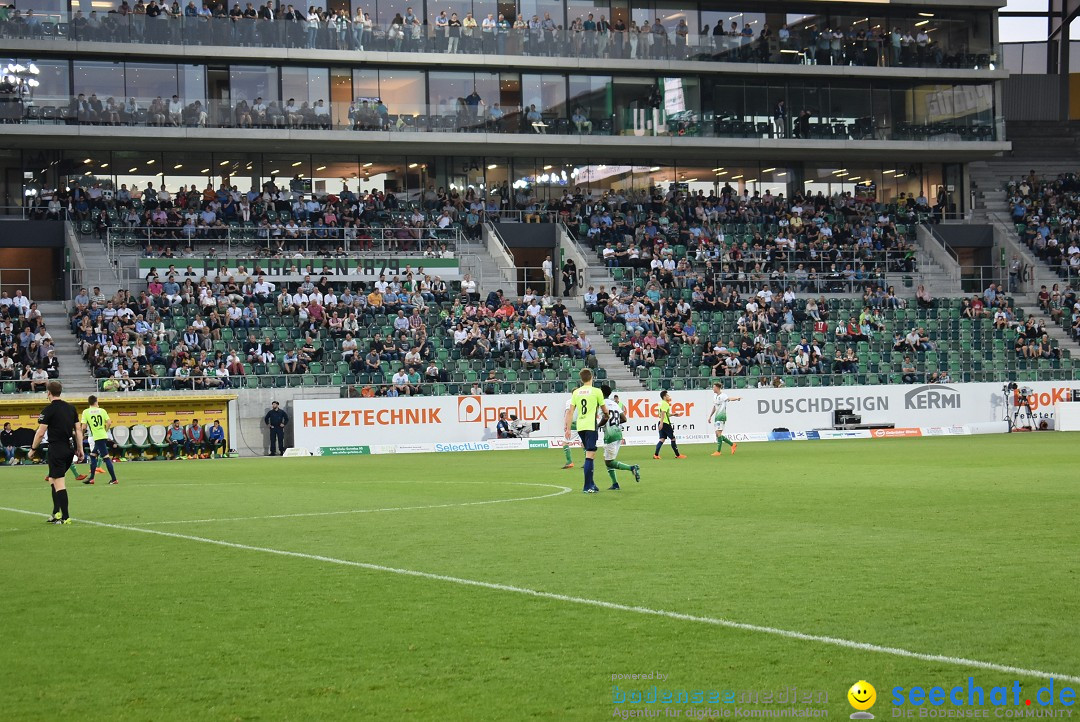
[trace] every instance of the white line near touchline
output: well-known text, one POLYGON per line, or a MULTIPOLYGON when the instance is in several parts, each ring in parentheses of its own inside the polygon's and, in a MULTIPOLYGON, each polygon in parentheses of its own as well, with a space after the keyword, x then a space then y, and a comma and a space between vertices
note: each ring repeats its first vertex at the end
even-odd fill
MULTIPOLYGON (((404 511, 474 506, 518 502, 543 499, 570 493, 573 489, 563 486, 550 484, 519 482, 501 482, 521 486, 532 486, 554 488, 559 490, 552 493, 535 496, 502 499, 403 507, 348 510, 340 510, 325 512, 313 512, 241 517, 149 522, 140 523, 149 526, 259 520, 346 515, 367 513, 404 511)), ((434 483, 489 483, 487 482, 430 482, 434 483)))
MULTIPOLYGON (((660 617, 782 637, 868 652, 1042 679, 1053 679, 1080 684, 1080 676, 1056 673, 958 657, 923 653, 838 638, 728 620, 611 602, 536 590, 527 588, 437 574, 286 550, 281 550, 152 529, 78 519, 81 524, 197 542, 222 547, 314 561, 461 585, 619 611, 660 617)), ((0 507, 1 511, 42 517, 43 513, 8 507, 0 507)))

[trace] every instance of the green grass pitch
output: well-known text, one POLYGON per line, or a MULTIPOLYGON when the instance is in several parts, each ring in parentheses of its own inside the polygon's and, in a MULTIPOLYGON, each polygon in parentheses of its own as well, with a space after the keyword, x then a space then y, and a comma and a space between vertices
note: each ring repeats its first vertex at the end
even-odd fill
MULTIPOLYGON (((0 719, 157 720, 520 720, 599 720, 648 705, 613 704, 614 684, 621 689, 822 690, 830 719, 848 719, 847 688, 860 679, 878 687, 877 720, 889 719, 892 687, 965 685, 969 675, 985 688, 1019 679, 1026 692, 1047 683, 1033 676, 825 643, 678 617, 689 615, 1075 677, 1080 676, 1080 534, 1076 436, 1061 433, 903 440, 742 444, 734 456, 711 457, 712 446, 686 446, 687 460, 652 460, 650 447, 625 447, 621 460, 642 465, 642 483, 621 471, 622 491, 583 495, 580 466, 563 472, 561 451, 549 451, 119 464, 121 485, 86 487, 69 479, 74 524, 57 528, 42 523, 50 502, 41 467, 0 470, 0 719), (612 682, 612 674, 665 674, 665 680, 612 682)), ((709 705, 676 705, 682 719, 708 713, 709 705)))

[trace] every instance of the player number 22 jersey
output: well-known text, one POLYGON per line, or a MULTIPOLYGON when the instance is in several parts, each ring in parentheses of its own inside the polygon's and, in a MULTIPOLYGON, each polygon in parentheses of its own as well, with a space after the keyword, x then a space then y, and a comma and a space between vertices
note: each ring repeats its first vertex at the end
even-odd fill
POLYGON ((619 404, 609 398, 605 403, 605 407, 609 414, 607 423, 604 428, 604 443, 612 443, 623 439, 623 431, 622 426, 625 422, 625 415, 623 409, 619 404))

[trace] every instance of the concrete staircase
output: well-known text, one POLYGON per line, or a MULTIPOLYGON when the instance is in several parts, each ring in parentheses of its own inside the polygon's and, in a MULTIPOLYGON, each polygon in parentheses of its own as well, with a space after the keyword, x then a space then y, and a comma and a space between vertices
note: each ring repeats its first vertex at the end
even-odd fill
POLYGON ((504 288, 508 295, 513 297, 516 291, 506 285, 508 281, 504 269, 500 268, 486 248, 482 241, 472 242, 461 241, 458 245, 458 254, 463 274, 469 273, 482 291, 482 299, 486 293, 493 289, 504 288))
POLYGON ((74 224, 68 223, 66 232, 68 244, 73 256, 73 268, 77 269, 73 279, 74 282, 91 290, 96 285, 109 297, 120 288, 134 289, 126 285, 127 280, 133 277, 132 269, 123 269, 122 273, 117 265, 110 261, 105 244, 94 235, 82 236, 75 230, 74 224))
POLYGON ((94 393, 97 389, 97 384, 86 364, 82 359, 76 339, 70 328, 67 311, 64 302, 55 301, 38 302, 38 307, 42 314, 42 318, 53 337, 55 351, 60 363, 60 379, 63 383, 65 394, 76 396, 94 393))
POLYGON ((585 331, 593 346, 598 365, 607 371, 608 378, 614 382, 617 389, 625 391, 642 391, 646 389, 637 378, 614 351, 608 340, 597 326, 593 324, 587 313, 583 310, 574 314, 578 330, 585 331))

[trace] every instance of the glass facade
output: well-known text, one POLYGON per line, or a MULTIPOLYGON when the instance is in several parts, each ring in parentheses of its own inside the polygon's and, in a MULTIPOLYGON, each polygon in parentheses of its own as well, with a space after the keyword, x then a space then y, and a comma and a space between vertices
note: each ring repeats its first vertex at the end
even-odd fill
POLYGON ((600 75, 393 68, 345 68, 256 65, 187 65, 78 59, 74 61, 33 61, 43 68, 43 84, 22 99, 34 120, 112 125, 207 125, 219 127, 283 127, 405 131, 483 131, 500 133, 716 137, 837 140, 994 140, 996 131, 993 86, 988 83, 929 83, 913 79, 744 78, 728 75, 600 75), (158 104, 168 105, 174 96, 186 108, 182 114, 165 114, 158 104))
POLYGON ((426 3, 403 0, 343 0, 326 6, 304 2, 295 3, 296 14, 279 5, 274 18, 231 20, 227 4, 210 4, 210 15, 194 16, 163 14, 157 17, 116 12, 112 3, 86 0, 27 0, 0 27, 0 37, 126 43, 286 47, 334 50, 614 58, 903 67, 985 67, 996 62, 992 10, 848 3, 824 4, 727 2, 705 5, 682 0, 641 0, 614 2, 607 0, 523 0, 513 3, 490 0, 432 0, 426 3), (489 14, 494 22, 501 13, 508 21, 502 29, 482 26, 489 14), (370 16, 370 25, 357 21, 359 12, 370 16), (443 24, 438 19, 443 12, 447 20, 458 22, 443 24), (320 16, 317 23, 307 21, 311 13, 320 16))
MULTIPOLYGON (((902 194, 934 196, 945 181, 945 164, 891 163, 836 164, 706 160, 653 163, 612 163, 610 158, 576 159, 555 156, 521 157, 492 156, 332 155, 299 153, 277 154, 222 152, 155 152, 74 150, 24 154, 23 167, 33 178, 28 187, 89 187, 97 183, 104 188, 145 188, 148 183, 175 190, 180 187, 201 189, 226 183, 246 191, 272 181, 281 185, 296 179, 309 184, 313 192, 339 194, 344 188, 393 192, 404 200, 419 201, 426 187, 516 197, 521 191, 542 201, 558 199, 565 190, 583 189, 598 195, 606 191, 659 187, 667 189, 677 184, 695 193, 719 193, 727 186, 740 193, 790 196, 799 192, 833 194, 843 192, 887 202, 902 194)), ((503 210, 518 210, 512 201, 503 210)))

